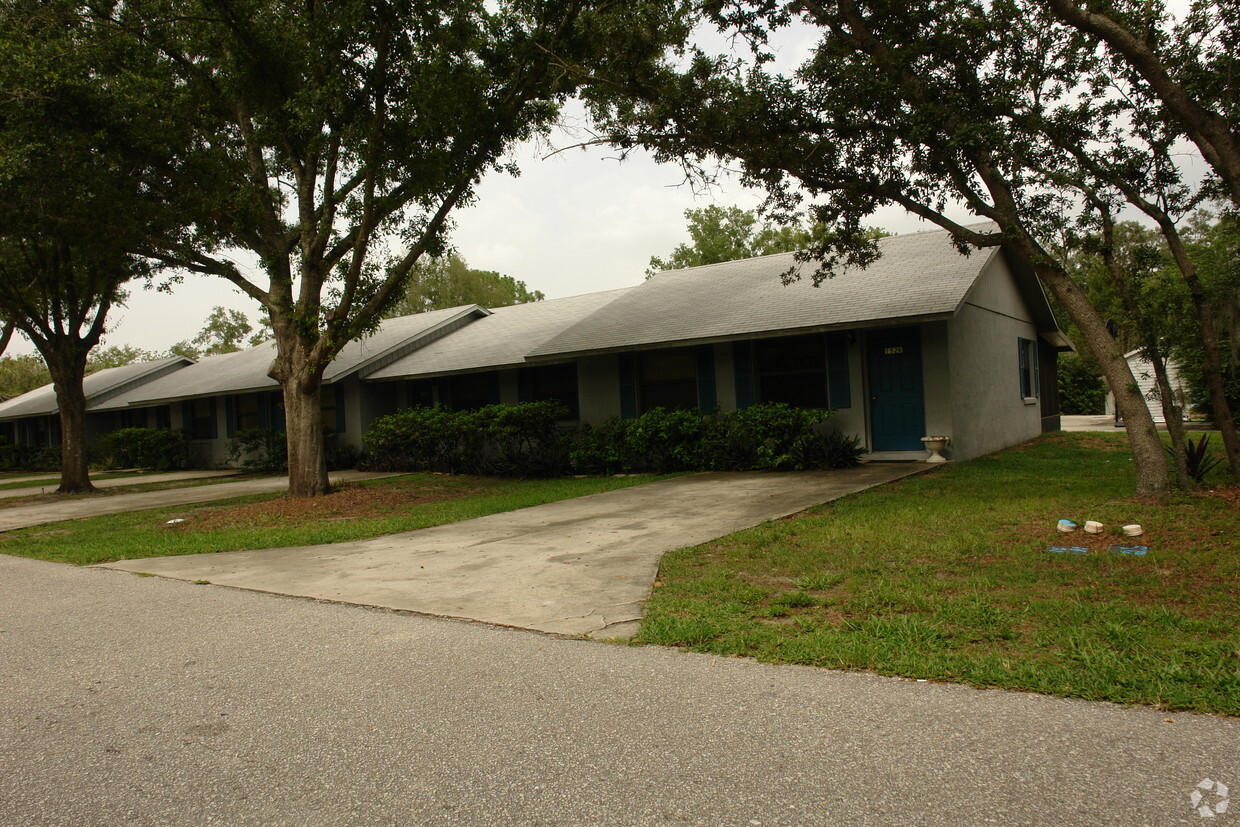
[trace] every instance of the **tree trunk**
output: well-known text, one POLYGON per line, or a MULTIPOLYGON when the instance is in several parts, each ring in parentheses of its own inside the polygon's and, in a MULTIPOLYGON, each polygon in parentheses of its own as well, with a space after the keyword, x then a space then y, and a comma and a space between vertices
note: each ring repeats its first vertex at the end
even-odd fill
POLYGON ((1035 267, 1042 281, 1073 319, 1102 370, 1115 400, 1116 408, 1124 422, 1133 455, 1136 477, 1136 497, 1163 497, 1170 489, 1170 481, 1162 443, 1149 410, 1120 348, 1108 333, 1105 323, 1078 285, 1065 273, 1052 266, 1035 267))
POLYGON ((89 478, 89 457, 86 442, 86 400, 83 388, 83 379, 85 371, 85 357, 77 358, 73 355, 44 354, 52 377, 59 411, 61 435, 61 482, 56 492, 64 494, 88 492, 95 489, 89 478))
POLYGON ((307 387, 307 383, 294 381, 284 385, 283 389, 288 455, 289 486, 287 496, 295 498, 304 498, 321 496, 331 493, 327 469, 321 410, 321 386, 316 381, 312 389, 307 387))
POLYGON ((1200 341, 1203 349, 1202 373, 1215 415, 1215 426, 1219 429, 1233 482, 1240 482, 1240 437, 1226 393, 1217 325, 1215 321, 1215 309, 1211 306, 1204 287, 1175 227, 1168 222, 1162 228, 1178 268, 1188 288, 1199 326, 1200 341))
POLYGON ((1175 398, 1175 391, 1170 382, 1166 367, 1166 360, 1161 353, 1146 354, 1150 357, 1159 391, 1164 418, 1171 442, 1171 450, 1178 488, 1189 490, 1195 486, 1188 472, 1185 438, 1186 434, 1182 419, 1182 407, 1175 398))
POLYGON ((331 492, 327 471, 321 407, 321 388, 322 368, 312 368, 306 356, 313 351, 313 341, 302 341, 287 320, 272 318, 278 346, 276 357, 267 374, 280 383, 283 395, 287 445, 289 486, 286 495, 295 498, 321 497, 331 492))

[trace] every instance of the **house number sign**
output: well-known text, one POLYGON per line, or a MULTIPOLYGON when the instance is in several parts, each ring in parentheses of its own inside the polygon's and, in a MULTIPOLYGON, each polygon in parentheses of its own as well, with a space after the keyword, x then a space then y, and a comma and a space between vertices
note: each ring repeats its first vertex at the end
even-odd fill
POLYGON ((884 348, 884 355, 896 355, 903 354, 904 350, 903 346, 898 346, 894 347, 888 347, 884 348))

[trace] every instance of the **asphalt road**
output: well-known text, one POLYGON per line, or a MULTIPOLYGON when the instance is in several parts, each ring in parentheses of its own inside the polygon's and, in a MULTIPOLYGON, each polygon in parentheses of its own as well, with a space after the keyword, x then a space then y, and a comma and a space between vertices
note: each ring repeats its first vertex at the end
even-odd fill
POLYGON ((792 667, 552 637, 488 626, 0 556, 0 824, 9 825, 373 825, 741 825, 910 824, 925 825, 1228 824, 1240 815, 1231 811, 1207 822, 1190 807, 1190 792, 1207 777, 1240 789, 1240 721, 792 667))

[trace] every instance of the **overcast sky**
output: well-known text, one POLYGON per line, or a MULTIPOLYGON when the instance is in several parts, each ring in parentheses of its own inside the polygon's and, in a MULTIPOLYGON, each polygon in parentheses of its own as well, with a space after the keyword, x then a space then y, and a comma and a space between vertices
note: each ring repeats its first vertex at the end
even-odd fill
MULTIPOLYGON (((569 150, 546 157, 551 149, 546 143, 521 145, 511 153, 523 172, 519 177, 493 173, 480 184, 476 204, 456 213, 452 243, 472 267, 509 274, 550 299, 640 284, 651 256, 668 254, 678 244, 688 240, 684 210, 713 204, 754 208, 762 201, 762 193, 745 190, 734 182, 709 192, 694 192, 675 165, 658 165, 642 152, 634 152, 622 163, 614 151, 603 147, 569 150)), ((113 311, 104 345, 126 344, 160 353, 178 341, 193 338, 215 305, 241 310, 256 322, 259 305, 221 278, 188 275, 170 294, 134 287, 126 306, 113 311)), ((813 47, 815 31, 796 27, 778 33, 776 71, 799 65, 813 47)), ((870 223, 895 233, 929 229, 929 225, 898 208, 878 213, 870 223)), ((550 139, 553 148, 581 143, 583 133, 558 131, 550 139)), ((717 35, 698 38, 711 50, 726 51, 730 46, 717 35)), ((11 352, 32 352, 30 345, 15 339, 11 352)), ((266 284, 261 274, 254 274, 255 283, 266 284)))

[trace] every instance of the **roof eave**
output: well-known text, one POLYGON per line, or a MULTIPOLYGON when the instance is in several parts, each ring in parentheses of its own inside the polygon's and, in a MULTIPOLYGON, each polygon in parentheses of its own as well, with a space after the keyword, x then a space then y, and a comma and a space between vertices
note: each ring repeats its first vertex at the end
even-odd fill
POLYGON ((527 355, 525 364, 544 364, 591 356, 723 343, 739 341, 776 338, 788 336, 892 327, 951 320, 956 315, 955 311, 852 321, 827 325, 821 325, 738 333, 725 335, 653 342, 575 351, 568 351, 545 354, 527 355))

